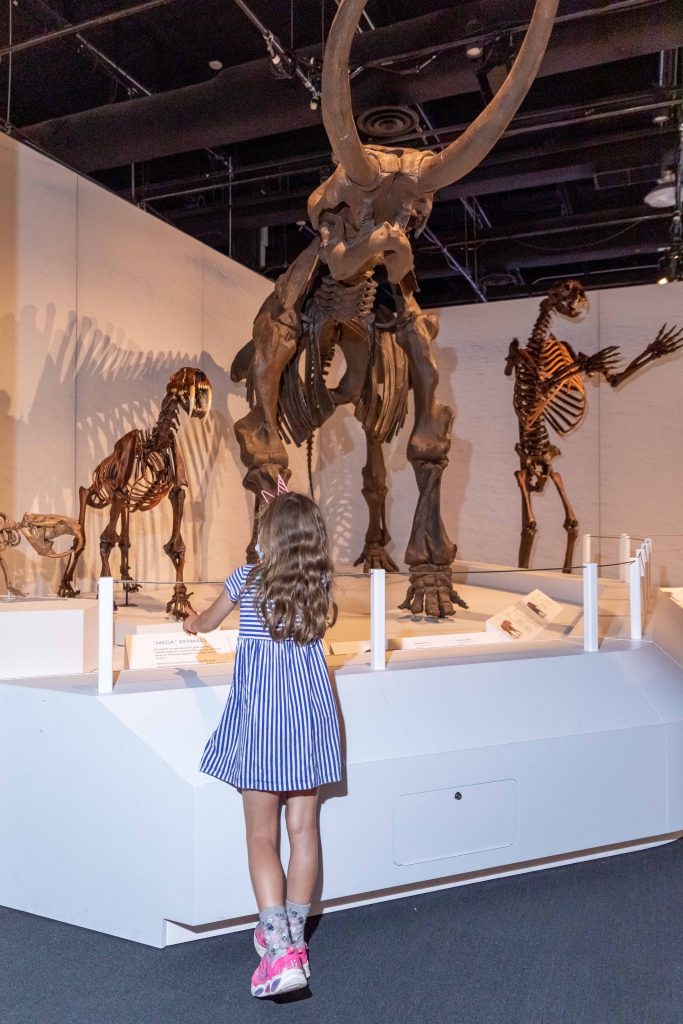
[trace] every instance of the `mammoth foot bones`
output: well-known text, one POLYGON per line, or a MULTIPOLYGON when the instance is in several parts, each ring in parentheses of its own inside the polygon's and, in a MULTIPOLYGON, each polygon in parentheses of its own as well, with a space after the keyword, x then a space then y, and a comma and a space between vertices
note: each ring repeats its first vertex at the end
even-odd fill
POLYGON ((398 608, 409 610, 415 616, 423 612, 429 617, 442 618, 455 614, 454 604, 467 609, 467 604, 453 587, 452 578, 452 570, 450 565, 441 566, 429 565, 413 566, 410 573, 408 591, 405 599, 398 608))

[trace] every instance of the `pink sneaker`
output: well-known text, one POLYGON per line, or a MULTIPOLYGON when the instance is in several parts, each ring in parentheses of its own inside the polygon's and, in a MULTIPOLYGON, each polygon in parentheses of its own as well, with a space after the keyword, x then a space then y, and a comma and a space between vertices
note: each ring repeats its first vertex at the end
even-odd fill
POLYGON ((269 955, 264 955, 252 978, 251 985, 251 994, 258 998, 265 998, 305 987, 307 982, 298 953, 290 946, 285 954, 274 960, 269 955))
MULTIPOLYGON (((254 937, 254 946, 259 957, 263 958, 267 950, 265 938, 260 922, 255 926, 254 937)), ((311 975, 308 953, 308 948, 306 943, 302 943, 298 946, 291 947, 298 953, 306 979, 309 979, 311 975)))

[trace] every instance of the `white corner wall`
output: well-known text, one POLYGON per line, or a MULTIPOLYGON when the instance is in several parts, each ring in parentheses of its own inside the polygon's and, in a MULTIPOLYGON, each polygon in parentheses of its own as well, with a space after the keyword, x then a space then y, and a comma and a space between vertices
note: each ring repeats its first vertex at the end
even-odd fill
MULTIPOLYGON (((187 578, 219 579, 241 559, 250 533, 251 500, 245 492, 233 424, 246 410, 244 387, 229 380, 231 358, 250 336, 254 315, 271 287, 268 281, 47 158, 2 136, 0 151, 0 511, 19 518, 24 511, 77 513, 77 489, 126 430, 153 425, 169 375, 183 365, 201 365, 213 384, 214 402, 210 422, 182 421, 178 440, 187 462, 190 487, 186 508, 187 578)), ((589 413, 578 431, 557 443, 563 454, 556 461, 583 529, 592 533, 654 535, 657 583, 683 584, 683 355, 674 355, 648 368, 615 391, 594 380, 588 383, 589 413)), ((520 524, 520 498, 515 480, 517 425, 512 408, 512 380, 502 373, 510 338, 527 339, 538 310, 537 298, 444 309, 436 348, 441 377, 439 396, 456 410, 450 461, 443 480, 444 519, 463 559, 516 563, 520 524)), ((586 352, 618 343, 626 363, 650 341, 663 321, 683 324, 683 284, 591 292, 591 312, 582 325, 556 321, 556 334, 586 352)), ((324 426, 316 442, 316 474, 321 503, 331 524, 337 561, 354 561, 362 548, 367 516, 360 489, 365 447, 361 426, 345 407, 324 426)), ((393 557, 402 562, 416 500, 415 478, 405 456, 413 408, 404 428, 386 452, 390 489, 387 507, 393 557)), ((170 509, 166 501, 153 512, 133 517, 131 565, 140 578, 171 579, 171 567, 161 548, 170 531, 170 509)), ((565 540, 561 502, 550 486, 534 503, 540 529, 531 562, 536 568, 561 565, 565 540)), ((62 565, 39 558, 24 543, 7 557, 16 584, 37 594, 53 591, 62 565)), ((87 555, 78 578, 83 591, 91 589, 98 565, 98 539, 106 521, 105 513, 89 510, 87 555)), ((291 449, 294 486, 306 491, 305 450, 291 449)), ((616 542, 605 542, 600 553, 605 562, 616 557, 616 542)))

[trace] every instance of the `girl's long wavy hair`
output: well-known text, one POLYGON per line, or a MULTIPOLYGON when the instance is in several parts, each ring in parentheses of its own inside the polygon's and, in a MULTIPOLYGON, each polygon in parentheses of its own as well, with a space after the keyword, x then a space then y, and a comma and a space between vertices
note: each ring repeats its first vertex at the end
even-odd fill
POLYGON ((332 596, 334 567, 329 553, 327 532, 323 516, 315 502, 305 495, 294 492, 287 492, 275 498, 265 509, 259 519, 258 537, 263 556, 247 577, 246 585, 254 588, 254 604, 259 611, 273 640, 292 639, 300 644, 307 644, 322 638, 327 627, 336 621, 337 607, 332 596))

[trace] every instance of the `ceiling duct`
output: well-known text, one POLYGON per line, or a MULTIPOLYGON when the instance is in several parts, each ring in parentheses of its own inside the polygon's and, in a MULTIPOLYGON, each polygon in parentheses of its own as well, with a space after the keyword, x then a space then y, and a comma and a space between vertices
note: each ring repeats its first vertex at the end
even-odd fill
POLYGON ((383 105, 368 109, 359 115, 357 119, 358 128, 369 138, 381 142, 385 140, 395 141, 414 133, 419 129, 420 121, 417 111, 408 106, 400 105, 383 105))

